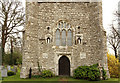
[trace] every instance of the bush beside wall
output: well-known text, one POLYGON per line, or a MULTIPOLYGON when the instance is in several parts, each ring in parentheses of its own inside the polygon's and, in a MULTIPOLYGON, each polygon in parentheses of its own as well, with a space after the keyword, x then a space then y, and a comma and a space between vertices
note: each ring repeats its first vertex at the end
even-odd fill
MULTIPOLYGON (((77 79, 82 79, 91 80, 95 81, 100 80, 100 72, 98 68, 98 64, 95 64, 91 66, 79 66, 76 70, 75 68, 73 77, 77 79)), ((104 69, 103 71, 105 72, 104 69)), ((103 77, 104 77, 104 76, 103 75, 103 77)))
POLYGON ((14 75, 16 74, 12 71, 8 71, 7 73, 9 77, 10 76, 14 75))

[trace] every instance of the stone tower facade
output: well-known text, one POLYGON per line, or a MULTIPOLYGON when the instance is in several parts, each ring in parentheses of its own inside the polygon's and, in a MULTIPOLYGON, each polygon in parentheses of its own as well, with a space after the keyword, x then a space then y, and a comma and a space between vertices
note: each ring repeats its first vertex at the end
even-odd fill
POLYGON ((26 2, 26 25, 24 35, 24 45, 23 58, 20 78, 26 78, 28 77, 30 68, 32 69, 32 74, 38 74, 39 70, 38 68, 40 65, 43 70, 45 69, 50 70, 56 75, 68 75, 72 76, 73 74, 74 69, 75 69, 79 66, 96 64, 97 63, 101 64, 101 66, 105 68, 106 71, 108 71, 107 62, 107 58, 106 53, 107 55, 106 40, 106 33, 103 28, 102 23, 102 6, 101 2, 56 2, 52 1, 54 2, 26 2))

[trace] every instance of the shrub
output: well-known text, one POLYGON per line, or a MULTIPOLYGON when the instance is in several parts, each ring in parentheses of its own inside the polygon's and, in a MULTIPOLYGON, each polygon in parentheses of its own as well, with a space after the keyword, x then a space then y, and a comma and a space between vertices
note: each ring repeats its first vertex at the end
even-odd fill
POLYGON ((98 68, 90 68, 90 69, 88 73, 88 79, 91 80, 100 80, 100 73, 98 68))
POLYGON ((98 68, 97 69, 98 65, 99 64, 95 64, 91 66, 79 66, 76 70, 75 68, 73 77, 77 79, 82 79, 95 80, 100 80, 100 72, 98 68))
POLYGON ((74 70, 74 76, 73 77, 77 79, 79 79, 83 78, 84 79, 88 77, 86 76, 88 72, 88 71, 85 70, 88 69, 88 70, 90 69, 86 66, 79 66, 78 68, 74 70))
POLYGON ((53 77, 54 76, 52 72, 49 70, 43 70, 41 73, 41 77, 45 78, 49 77, 53 77))
POLYGON ((103 79, 106 80, 107 78, 106 72, 103 67, 103 79))
POLYGON ((119 60, 117 58, 116 59, 114 55, 110 54, 107 53, 108 63, 108 67, 110 75, 110 77, 114 78, 118 78, 119 76, 119 69, 120 63, 119 65, 119 60))
POLYGON ((12 71, 8 71, 7 73, 9 77, 10 76, 14 75, 16 74, 12 71))

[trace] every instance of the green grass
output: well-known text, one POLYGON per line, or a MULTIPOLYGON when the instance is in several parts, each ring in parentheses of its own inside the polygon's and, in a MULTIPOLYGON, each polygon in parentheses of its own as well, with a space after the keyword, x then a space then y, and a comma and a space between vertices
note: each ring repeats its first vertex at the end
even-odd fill
POLYGON ((0 79, 1 77, 1 70, 0 72, 0 79))
MULTIPOLYGON (((77 82, 77 81, 91 82, 87 80, 82 80, 82 79, 73 79, 72 77, 33 78, 33 77, 31 79, 22 79, 20 78, 20 69, 18 69, 18 72, 16 73, 16 75, 13 75, 13 76, 8 76, 9 77, 3 78, 4 83, 5 81, 76 81, 77 82)), ((107 82, 107 81, 116 81, 117 83, 118 79, 117 78, 111 78, 107 80, 102 80, 98 82, 102 83, 102 82, 107 82)), ((95 83, 98 83, 96 81, 94 81, 95 83)), ((92 81, 93 82, 93 81, 92 81)))

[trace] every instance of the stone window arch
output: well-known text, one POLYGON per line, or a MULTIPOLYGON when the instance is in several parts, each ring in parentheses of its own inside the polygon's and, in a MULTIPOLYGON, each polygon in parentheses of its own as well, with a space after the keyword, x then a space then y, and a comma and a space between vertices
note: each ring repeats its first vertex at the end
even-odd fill
POLYGON ((80 46, 83 42, 83 34, 76 34, 76 35, 75 45, 79 44, 78 45, 80 44, 80 46))
POLYGON ((52 41, 52 35, 50 34, 46 34, 45 36, 46 44, 50 44, 52 41))

